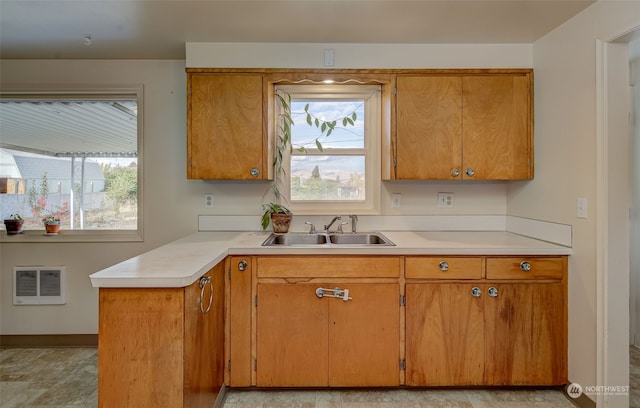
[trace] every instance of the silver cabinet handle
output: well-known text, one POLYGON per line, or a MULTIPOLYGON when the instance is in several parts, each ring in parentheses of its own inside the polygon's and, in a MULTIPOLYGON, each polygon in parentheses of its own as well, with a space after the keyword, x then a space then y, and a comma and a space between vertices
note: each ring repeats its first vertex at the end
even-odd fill
POLYGON ((452 169, 450 173, 452 177, 458 177, 460 174, 460 170, 456 168, 452 169))
POLYGON ((250 172, 251 176, 256 177, 260 174, 260 170, 258 168, 254 167, 250 169, 250 172))
POLYGON ((441 271, 447 271, 449 269, 449 265, 447 261, 441 261, 438 266, 441 271))
POLYGON ((472 296, 475 297, 480 297, 482 293, 480 288, 478 287, 473 287, 471 291, 472 296))
POLYGON ((520 264, 520 270, 524 272, 527 272, 531 270, 531 264, 527 261, 522 261, 520 264))
POLYGON ((200 309, 203 314, 207 314, 210 310, 212 305, 213 299, 213 284, 210 276, 205 276, 200 278, 199 282, 199 286, 201 290, 200 295, 200 309), (205 309, 204 302, 204 295, 207 285, 209 286, 210 290, 208 304, 205 309))
POLYGON ((491 297, 496 297, 498 296, 498 292, 497 288, 493 287, 490 287, 488 290, 488 295, 491 297))
POLYGON ((475 175, 475 172, 473 168, 467 168, 465 172, 467 176, 470 176, 471 177, 475 175))
POLYGON ((349 295, 349 289, 333 288, 335 289, 317 288, 315 293, 318 298, 322 298, 326 296, 328 297, 332 297, 341 299, 345 302, 352 299, 349 295))
POLYGON ((241 271, 245 271, 248 267, 248 263, 245 261, 243 260, 238 263, 238 269, 241 271))

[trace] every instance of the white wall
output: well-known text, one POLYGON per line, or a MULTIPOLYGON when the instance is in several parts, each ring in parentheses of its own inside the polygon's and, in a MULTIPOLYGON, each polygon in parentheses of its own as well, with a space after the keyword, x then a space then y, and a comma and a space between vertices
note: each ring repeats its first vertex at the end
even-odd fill
MULTIPOLYGON (((141 243, 1 243, 0 334, 52 334, 97 333, 97 291, 90 286, 88 276, 96 271, 180 237, 197 231, 197 215, 256 215, 256 229, 258 229, 262 195, 268 186, 267 182, 224 182, 187 180, 185 167, 186 147, 186 92, 185 61, 67 60, 0 60, 1 85, 17 84, 57 86, 72 85, 100 86, 104 85, 144 84, 144 222, 145 240, 141 243), (18 265, 66 265, 69 279, 67 304, 63 306, 12 306, 12 267, 18 265), (203 193, 214 193, 215 208, 205 210, 203 193)), ((336 63, 358 68, 372 65, 402 67, 531 67, 531 45, 441 45, 437 46, 395 45, 336 45, 328 45, 336 50, 336 63)), ((381 213, 394 215, 405 214, 506 214, 506 184, 501 182, 383 182, 381 213), (455 192, 456 208, 446 211, 437 209, 437 191, 455 192), (391 208, 390 193, 402 193, 401 209, 391 208)), ((261 52, 248 53, 242 44, 209 45, 200 58, 218 55, 216 66, 222 66, 220 60, 237 67, 268 65, 274 49, 282 49, 282 45, 261 44, 258 48, 261 52), (242 59, 233 60, 229 55, 241 55, 242 59)), ((318 67, 318 60, 289 50, 288 54, 298 56, 293 66, 318 67)), ((304 46, 313 50, 316 59, 326 45, 304 46)))
POLYGON ((596 160, 597 156, 596 89, 596 40, 608 41, 640 24, 640 1, 599 1, 535 43, 532 48, 535 73, 535 120, 536 179, 529 183, 509 183, 507 195, 508 214, 573 225, 573 255, 570 259, 569 284, 569 379, 584 385, 597 385, 597 339, 599 335, 597 324, 597 246, 598 238, 596 234, 597 196, 596 160), (586 197, 588 201, 588 219, 576 219, 576 197, 586 197))

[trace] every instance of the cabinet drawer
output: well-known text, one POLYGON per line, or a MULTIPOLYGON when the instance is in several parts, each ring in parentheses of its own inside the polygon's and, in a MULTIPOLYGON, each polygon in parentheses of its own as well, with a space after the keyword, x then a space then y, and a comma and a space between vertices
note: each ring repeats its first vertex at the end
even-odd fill
POLYGON ((447 279, 482 279, 483 257, 407 257, 405 260, 405 278, 447 279))
POLYGON ((487 279, 553 279, 562 280, 566 266, 566 257, 506 257, 504 258, 487 258, 486 265, 487 271, 486 275, 487 279))
POLYGON ((258 278, 319 277, 347 278, 352 277, 358 278, 399 277, 400 273, 400 257, 364 257, 342 256, 305 256, 303 257, 259 257, 257 261, 257 274, 258 278))

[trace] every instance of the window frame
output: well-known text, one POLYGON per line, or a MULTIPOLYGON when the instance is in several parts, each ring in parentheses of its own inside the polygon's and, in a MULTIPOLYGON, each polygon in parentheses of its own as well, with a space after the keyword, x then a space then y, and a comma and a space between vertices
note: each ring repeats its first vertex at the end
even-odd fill
MULTIPOLYGON (((321 156, 362 155, 365 159, 365 200, 352 201, 340 200, 292 201, 291 196, 291 154, 286 150, 283 160, 283 167, 286 175, 282 183, 283 189, 282 194, 287 207, 297 214, 318 215, 333 213, 380 214, 381 164, 380 155, 381 149, 383 88, 381 84, 312 84, 275 84, 276 89, 289 93, 292 101, 296 99, 324 99, 333 100, 362 98, 365 102, 365 139, 363 148, 324 148, 322 153, 316 147, 307 147, 307 153, 292 152, 294 156, 314 155, 321 156)), ((276 118, 281 108, 278 103, 276 114, 276 118)))
MULTIPOLYGON (((137 104, 137 153, 137 229, 125 230, 75 230, 63 229, 58 236, 45 236, 43 230, 25 230, 20 234, 14 235, 0 234, 0 242, 140 242, 144 240, 143 193, 144 189, 143 182, 144 156, 143 152, 144 118, 144 103, 143 84, 106 87, 78 87, 68 86, 63 88, 42 86, 33 87, 21 85, 3 85, 0 89, 0 99, 74 99, 89 98, 101 100, 111 100, 121 98, 135 99, 137 104)), ((10 145, 5 147, 11 149, 10 145)))

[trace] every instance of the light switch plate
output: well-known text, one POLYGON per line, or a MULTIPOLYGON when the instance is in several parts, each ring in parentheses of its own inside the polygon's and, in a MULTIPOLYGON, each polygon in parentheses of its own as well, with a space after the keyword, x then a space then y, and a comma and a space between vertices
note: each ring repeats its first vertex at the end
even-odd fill
POLYGON ((587 203, 587 199, 582 197, 578 197, 576 201, 576 214, 577 218, 580 218, 584 219, 588 218, 587 203))

